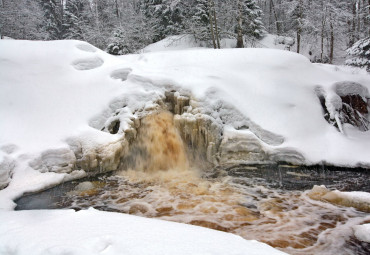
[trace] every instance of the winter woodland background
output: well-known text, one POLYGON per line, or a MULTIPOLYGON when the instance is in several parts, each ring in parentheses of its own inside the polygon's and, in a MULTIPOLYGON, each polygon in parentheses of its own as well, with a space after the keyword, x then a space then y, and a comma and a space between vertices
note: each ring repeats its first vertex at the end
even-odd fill
POLYGON ((220 48, 220 41, 226 38, 235 39, 237 47, 254 47, 258 41, 268 33, 290 38, 286 49, 311 56, 311 61, 316 62, 343 64, 347 54, 354 55, 347 58, 347 64, 370 67, 370 0, 181 0, 0 0, 0 37, 10 37, 16 39, 43 40, 77 39, 86 41, 112 54, 118 55, 136 52, 146 46, 172 35, 190 34, 204 46, 220 48))

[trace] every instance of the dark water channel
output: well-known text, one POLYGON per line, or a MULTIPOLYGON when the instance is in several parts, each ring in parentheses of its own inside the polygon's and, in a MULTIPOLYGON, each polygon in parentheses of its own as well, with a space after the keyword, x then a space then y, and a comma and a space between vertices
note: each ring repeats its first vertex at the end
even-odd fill
POLYGON ((17 200, 17 210, 71 208, 78 210, 93 207, 101 210, 127 213, 196 225, 237 234, 247 239, 256 239, 291 254, 338 254, 364 255, 370 254, 370 244, 358 241, 353 235, 352 226, 364 223, 370 223, 370 212, 311 199, 307 194, 307 190, 311 190, 314 185, 324 185, 329 189, 336 189, 342 191, 361 191, 370 192, 370 172, 362 169, 353 169, 322 167, 297 167, 281 165, 246 166, 239 165, 227 168, 217 168, 207 172, 194 171, 155 173, 150 174, 136 171, 126 171, 68 182, 36 194, 29 194, 17 200))

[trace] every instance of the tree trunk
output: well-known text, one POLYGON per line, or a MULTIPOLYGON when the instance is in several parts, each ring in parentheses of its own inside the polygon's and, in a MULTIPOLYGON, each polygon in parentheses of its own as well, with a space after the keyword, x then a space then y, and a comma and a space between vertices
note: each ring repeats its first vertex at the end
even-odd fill
MULTIPOLYGON (((2 29, 1 31, 2 26, 0 24, 0 39, 4 39, 3 38, 2 29)), ((4 7, 4 4, 3 0, 0 0, 0 7, 4 8, 2 7, 4 7)))
POLYGON ((322 22, 321 38, 321 51, 320 58, 322 64, 323 61, 324 45, 324 30, 325 22, 322 22))
POLYGON ((368 19, 366 19, 367 23, 366 22, 368 29, 368 36, 370 36, 370 0, 368 0, 368 6, 367 4, 368 12, 368 19))
POLYGON ((275 7, 273 0, 270 0, 270 4, 272 8, 274 14, 276 27, 277 33, 277 35, 280 35, 280 23, 279 23, 275 7))
POLYGON ((297 53, 300 53, 301 34, 302 30, 302 26, 301 21, 302 23, 301 19, 303 18, 303 9, 301 8, 303 8, 302 4, 303 6, 302 0, 300 0, 299 3, 299 10, 297 24, 298 22, 297 27, 297 53))
POLYGON ((356 40, 356 0, 353 0, 352 5, 352 24, 351 37, 351 41, 350 45, 352 46, 356 40))
POLYGON ((269 33, 271 33, 272 29, 271 30, 272 18, 273 12, 271 2, 273 0, 270 0, 269 3, 269 16, 268 23, 269 33))
POLYGON ((217 48, 220 49, 220 43, 219 34, 217 20, 216 12, 214 4, 214 1, 213 4, 213 14, 215 29, 215 35, 217 44, 217 48))
POLYGON ((237 21, 238 19, 237 32, 237 43, 236 48, 244 48, 243 36, 242 29, 242 23, 241 4, 240 0, 238 0, 238 14, 237 21))
POLYGON ((211 8, 213 0, 212 2, 212 0, 208 0, 208 13, 210 24, 211 35, 214 49, 218 48, 217 47, 214 33, 213 20, 212 10, 211 8))
POLYGON ((119 17, 120 19, 119 10, 118 0, 115 0, 115 10, 116 16, 118 19, 119 17))
POLYGON ((322 10, 323 11, 322 15, 322 19, 321 26, 322 24, 321 31, 321 52, 320 57, 321 63, 323 62, 324 46, 324 37, 326 22, 326 16, 325 18, 326 11, 326 7, 324 10, 324 3, 322 0, 321 4, 322 10))
POLYGON ((300 30, 301 29, 297 30, 297 53, 300 53, 300 45, 301 37, 300 30))
POLYGON ((357 38, 355 39, 359 40, 360 39, 361 31, 361 1, 359 0, 357 3, 357 38))
POLYGON ((333 63, 334 51, 334 31, 333 20, 330 19, 330 46, 329 63, 331 64, 333 63))

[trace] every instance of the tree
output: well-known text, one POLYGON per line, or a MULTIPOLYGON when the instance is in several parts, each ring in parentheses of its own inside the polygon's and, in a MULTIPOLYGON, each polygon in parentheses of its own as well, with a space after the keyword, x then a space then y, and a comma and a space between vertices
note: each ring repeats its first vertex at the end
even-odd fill
POLYGON ((55 40, 62 39, 62 18, 60 10, 62 9, 61 3, 56 0, 41 0, 42 10, 43 8, 44 14, 44 27, 48 34, 48 38, 47 39, 51 40, 55 40))
POLYGON ((301 39, 306 23, 305 17, 306 19, 305 11, 306 9, 303 0, 298 0, 292 3, 294 4, 291 15, 292 17, 292 25, 294 30, 295 28, 296 36, 296 40, 297 48, 296 52, 300 54, 301 43, 301 39))
POLYGON ((260 8, 259 8, 254 0, 237 0, 237 13, 236 17, 237 21, 236 29, 237 37, 237 47, 240 48, 244 47, 243 36, 256 39, 260 39, 265 35, 266 31, 261 19, 262 12, 260 8))
POLYGON ((147 25, 149 29, 153 31, 153 42, 156 42, 165 38, 166 36, 179 34, 184 28, 183 23, 184 17, 183 12, 181 7, 182 3, 178 1, 173 2, 169 0, 144 0, 142 7, 145 16, 147 20, 147 25))
POLYGON ((107 47, 107 52, 113 55, 123 55, 129 53, 129 51, 125 38, 123 31, 119 30, 117 30, 114 34, 112 41, 107 47))
POLYGON ((0 0, 0 37, 7 36, 16 39, 42 40, 47 38, 47 34, 43 26, 44 22, 44 18, 43 13, 41 6, 37 1, 27 0, 8 1, 0 0))
POLYGON ((347 50, 347 54, 352 56, 352 58, 351 58, 346 61, 346 65, 357 66, 357 67, 366 68, 367 71, 370 72, 370 37, 367 37, 356 42, 352 47, 347 50))
POLYGON ((83 40, 84 38, 82 29, 83 23, 84 23, 82 13, 83 15, 84 5, 84 0, 68 0, 66 3, 64 12, 63 23, 63 38, 66 39, 76 39, 83 40))
POLYGON ((208 0, 196 0, 196 6, 195 4, 194 12, 191 18, 191 26, 190 30, 194 35, 196 39, 196 40, 203 41, 207 41, 211 39, 210 32, 210 25, 209 8, 209 4, 208 0))

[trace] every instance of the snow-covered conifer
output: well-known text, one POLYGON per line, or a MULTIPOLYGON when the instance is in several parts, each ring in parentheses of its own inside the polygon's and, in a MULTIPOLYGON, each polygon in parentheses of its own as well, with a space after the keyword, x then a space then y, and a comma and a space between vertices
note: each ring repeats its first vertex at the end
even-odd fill
POLYGON ((243 33, 244 35, 258 39, 262 38, 266 32, 266 30, 264 26, 261 18, 262 14, 262 11, 258 5, 257 5, 255 0, 242 0, 241 4, 242 4, 241 8, 242 20, 243 24, 242 27, 243 33))
POLYGON ((125 40, 125 36, 123 31, 119 29, 116 32, 115 30, 111 43, 108 44, 107 48, 107 52, 113 55, 123 55, 129 53, 129 51, 125 40))
POLYGON ((190 29, 192 34, 194 34, 194 35, 197 40, 203 41, 207 41, 210 39, 210 35, 209 26, 210 22, 208 0, 196 0, 196 5, 195 5, 191 19, 190 29))
POLYGON ((82 27, 83 19, 82 14, 84 6, 84 1, 82 0, 68 0, 66 3, 64 11, 63 24, 63 37, 66 39, 84 39, 83 36, 82 27))
POLYGON ((367 71, 370 72, 370 37, 367 37, 356 42, 352 47, 347 50, 347 54, 352 56, 352 58, 351 58, 346 61, 346 65, 357 66, 357 67, 366 68, 367 71))
POLYGON ((62 30, 61 32, 62 23, 60 15, 60 7, 61 9, 60 3, 55 0, 42 0, 41 4, 44 12, 45 23, 44 26, 48 34, 48 39, 52 40, 61 39, 62 39, 62 30))

